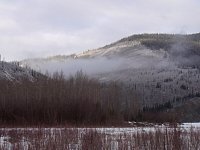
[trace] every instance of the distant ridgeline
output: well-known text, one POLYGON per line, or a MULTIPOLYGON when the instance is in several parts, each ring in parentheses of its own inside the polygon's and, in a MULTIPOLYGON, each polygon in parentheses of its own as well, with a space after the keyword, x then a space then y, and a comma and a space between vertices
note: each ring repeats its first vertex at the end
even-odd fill
POLYGON ((190 49, 190 50, 195 49, 200 50, 200 33, 196 33, 198 34, 191 34, 187 35, 179 34, 142 34, 130 36, 126 38, 124 38, 118 41, 118 42, 131 41, 135 41, 133 40, 139 41, 146 46, 152 49, 167 49, 165 50, 173 49, 173 45, 179 43, 184 44, 185 48, 190 49))
POLYGON ((148 48, 152 50, 158 50, 162 49, 168 52, 171 58, 175 59, 179 58, 183 59, 179 65, 182 67, 200 67, 200 33, 196 33, 198 34, 190 34, 186 35, 182 34, 143 34, 133 35, 126 38, 124 38, 116 42, 111 44, 104 47, 102 48, 107 48, 111 47, 116 44, 124 42, 137 41, 138 41, 143 45, 148 48), (184 59, 186 58, 187 60, 185 61, 184 59))

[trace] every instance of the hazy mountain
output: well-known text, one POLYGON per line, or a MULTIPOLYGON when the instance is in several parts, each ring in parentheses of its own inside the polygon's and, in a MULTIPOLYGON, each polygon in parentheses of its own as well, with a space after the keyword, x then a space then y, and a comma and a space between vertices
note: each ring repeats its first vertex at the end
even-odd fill
POLYGON ((44 73, 47 71, 51 73, 62 70, 66 76, 73 74, 79 70, 81 70, 89 75, 89 76, 97 78, 104 82, 112 80, 122 82, 126 84, 127 88, 135 90, 136 92, 140 94, 141 103, 152 105, 158 103, 163 103, 168 101, 172 101, 174 102, 185 99, 189 99, 192 94, 193 97, 200 92, 200 84, 199 86, 200 78, 200 33, 196 34, 187 35, 167 34, 148 34, 134 35, 120 40, 116 42, 97 49, 85 51, 81 53, 67 56, 63 55, 46 58, 36 59, 28 59, 20 62, 20 66, 28 66, 44 73))
POLYGON ((64 55, 53 56, 48 58, 44 58, 30 59, 24 60, 20 62, 21 66, 28 66, 39 71, 43 72, 50 71, 48 72, 62 71, 66 74, 72 74, 78 70, 82 70, 88 74, 91 75, 102 73, 106 73, 110 72, 123 70, 127 69, 159 67, 174 66, 181 68, 194 67, 198 68, 200 65, 200 33, 196 34, 187 35, 157 34, 148 34, 134 35, 120 40, 116 42, 98 49, 90 50, 77 54, 73 54, 68 56, 64 55))

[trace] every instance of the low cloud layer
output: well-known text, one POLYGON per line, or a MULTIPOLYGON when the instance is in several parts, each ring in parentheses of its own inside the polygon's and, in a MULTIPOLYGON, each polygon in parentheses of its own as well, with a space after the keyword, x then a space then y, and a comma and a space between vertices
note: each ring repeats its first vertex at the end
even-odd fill
POLYGON ((104 0, 100 1, 94 0, 60 0, 56 1, 50 0, 17 0, 1 0, 0 5, 0 53, 7 60, 17 60, 34 57, 44 57, 59 54, 69 54, 106 45, 123 37, 138 33, 151 33, 155 32, 170 33, 190 33, 199 32, 200 22, 198 16, 200 13, 200 1, 196 0, 133 0, 112 0, 108 1, 104 0))
MULTIPOLYGON (((130 58, 120 57, 105 58, 107 57, 99 57, 84 59, 78 58, 80 59, 68 59, 61 61, 60 59, 59 61, 55 60, 49 60, 41 59, 43 60, 38 59, 34 60, 27 60, 27 62, 22 62, 22 66, 28 66, 33 69, 45 74, 47 72, 52 75, 57 72, 59 72, 57 73, 63 72, 66 77, 68 77, 71 75, 75 75, 78 71, 82 71, 83 73, 88 75, 92 77, 106 73, 110 73, 127 70, 142 69, 153 69, 157 68, 157 69, 175 66, 173 62, 169 62, 169 60, 163 58, 163 54, 158 55, 157 57, 152 55, 153 56, 148 56, 144 53, 141 55, 134 54, 136 55, 130 58)), ((156 53, 155 51, 154 54, 156 53)))
POLYGON ((41 61, 37 61, 33 60, 33 62, 27 64, 29 66, 34 69, 43 73, 49 72, 51 75, 56 72, 60 72, 59 73, 62 71, 66 77, 71 76, 69 75, 74 75, 79 71, 81 71, 86 74, 91 75, 99 74, 108 72, 112 72, 118 70, 119 70, 124 67, 124 64, 127 60, 123 58, 119 58, 109 59, 102 57, 98 57, 100 58, 90 59, 68 59, 65 61, 49 61, 45 62, 41 61))

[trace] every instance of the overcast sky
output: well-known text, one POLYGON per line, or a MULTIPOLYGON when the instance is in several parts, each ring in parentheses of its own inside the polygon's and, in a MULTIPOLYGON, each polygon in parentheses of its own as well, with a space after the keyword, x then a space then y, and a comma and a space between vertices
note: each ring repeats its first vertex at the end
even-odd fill
POLYGON ((96 48, 100 47, 130 35, 138 33, 194 33, 200 31, 200 0, 0 0, 0 53, 7 60, 18 60, 26 58, 41 57, 45 57, 60 54, 68 54, 80 52, 84 50, 96 48))

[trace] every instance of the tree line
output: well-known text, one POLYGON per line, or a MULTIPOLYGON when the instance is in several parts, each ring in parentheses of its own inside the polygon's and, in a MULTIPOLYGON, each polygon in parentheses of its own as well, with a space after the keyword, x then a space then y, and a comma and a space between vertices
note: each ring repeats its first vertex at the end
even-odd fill
POLYGON ((12 124, 62 124, 66 123, 83 124, 105 124, 109 122, 120 122, 126 119, 128 120, 136 117, 139 109, 139 105, 136 98, 134 93, 122 89, 117 83, 113 82, 105 83, 101 83, 97 80, 89 78, 81 72, 78 72, 75 76, 65 79, 63 73, 56 73, 50 77, 42 78, 35 81, 31 81, 27 79, 24 79, 19 82, 13 82, 6 80, 0 80, 0 121, 2 125, 7 123, 12 124))

